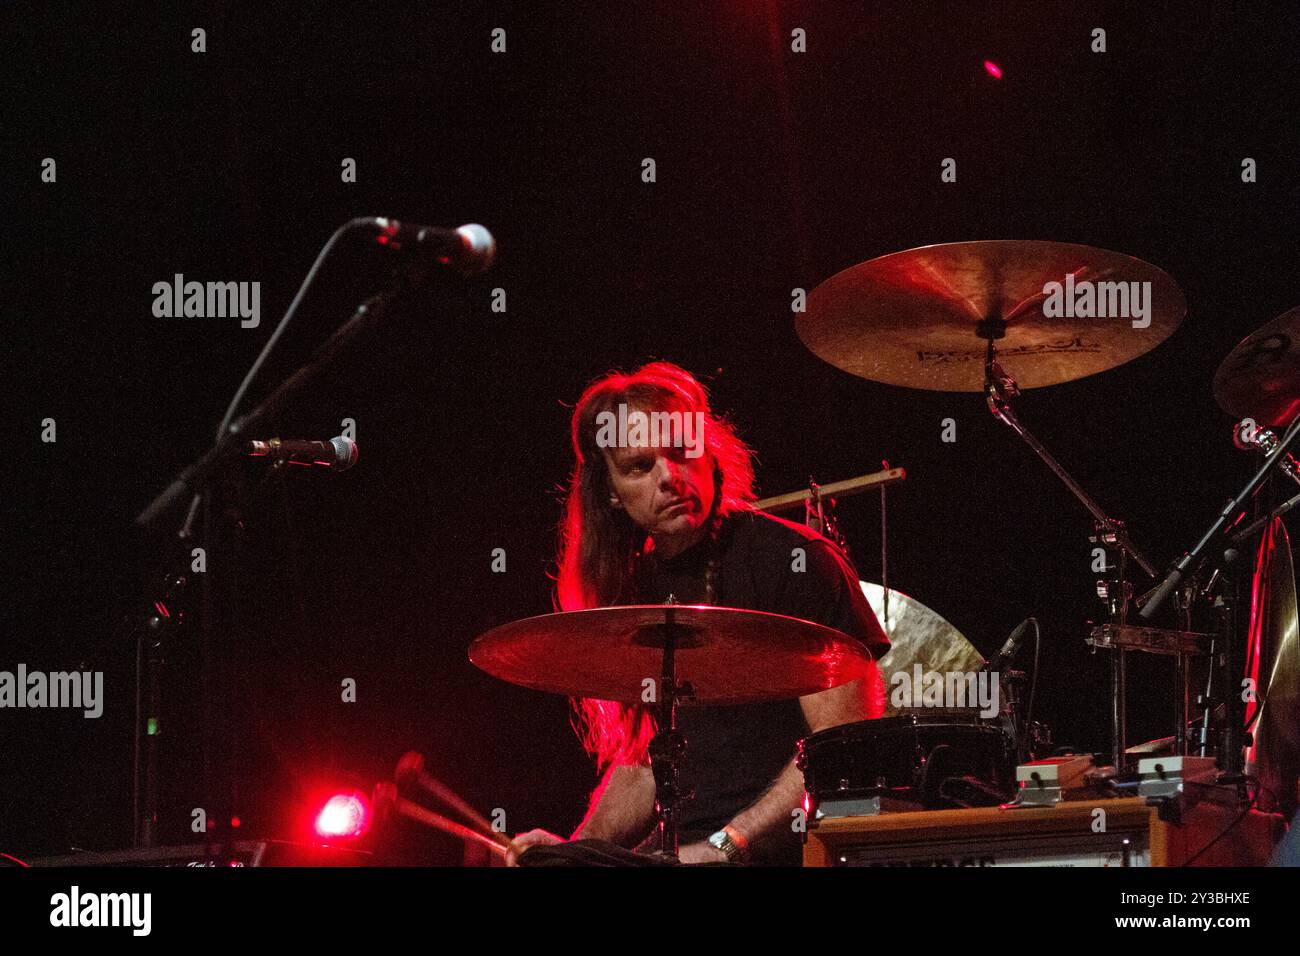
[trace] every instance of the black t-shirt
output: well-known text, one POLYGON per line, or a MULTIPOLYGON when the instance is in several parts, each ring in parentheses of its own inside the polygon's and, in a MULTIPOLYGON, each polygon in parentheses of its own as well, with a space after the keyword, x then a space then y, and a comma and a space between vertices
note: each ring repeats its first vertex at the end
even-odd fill
MULTIPOLYGON (((719 557, 716 605, 779 613, 833 627, 863 642, 878 660, 890 645, 859 585, 857 571, 836 547, 809 528, 759 512, 740 512, 725 519, 716 547, 719 557), (805 550, 806 568, 796 571, 795 547, 805 550)), ((810 733, 798 698, 767 703, 721 706, 682 704, 678 710, 678 724, 688 743, 680 777, 684 790, 695 789, 695 797, 683 807, 679 835, 682 844, 698 841, 721 829, 762 795, 795 755, 797 741, 810 733)), ((707 539, 665 562, 647 557, 638 601, 662 604, 671 593, 679 604, 697 604, 706 602, 705 575, 711 549, 707 539)), ((770 865, 800 865, 801 853, 799 835, 784 828, 779 835, 751 847, 751 862, 770 865)))

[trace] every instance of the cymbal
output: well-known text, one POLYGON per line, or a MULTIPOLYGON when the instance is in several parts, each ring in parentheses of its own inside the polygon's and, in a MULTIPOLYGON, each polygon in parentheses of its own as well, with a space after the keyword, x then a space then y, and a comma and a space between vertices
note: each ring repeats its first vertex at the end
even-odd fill
POLYGON ((1274 428, 1289 424, 1300 410, 1300 359, 1296 347, 1300 342, 1300 306, 1277 317, 1241 341, 1217 368, 1213 383, 1213 393, 1220 406, 1235 418, 1252 417, 1260 427, 1274 428))
POLYGON ((1253 589, 1254 601, 1250 621, 1248 666, 1244 676, 1254 681, 1257 700, 1247 705, 1247 720, 1253 719, 1253 744, 1246 751, 1247 770, 1256 774, 1261 786, 1260 806, 1290 816, 1297 807, 1297 781, 1300 775, 1300 617, 1289 538, 1283 520, 1275 517, 1261 540, 1257 555, 1253 589))
POLYGON ((499 626, 474 639, 469 651, 470 661, 491 675, 524 687, 573 696, 631 703, 645 702, 646 680, 660 681, 664 642, 662 631, 668 608, 687 633, 679 635, 674 655, 678 683, 691 682, 696 702, 718 704, 747 703, 797 697, 826 690, 869 674, 872 658, 866 646, 839 631, 819 624, 768 612, 694 605, 638 605, 597 608, 536 616, 499 626))
POLYGON ((848 268, 817 286, 808 297, 806 311, 796 318, 796 332, 811 351, 829 363, 856 376, 888 384, 937 391, 977 392, 983 390, 987 341, 977 335, 977 326, 988 317, 1005 321, 1005 337, 995 340, 998 361, 1022 389, 1058 384, 1109 370, 1150 351, 1176 331, 1187 310, 1178 284, 1163 270, 1133 257, 1084 245, 1042 241, 995 240, 932 245, 886 255, 848 268), (1044 316, 1044 308, 1065 310, 1060 318, 1044 316), (1060 283, 1060 289, 1044 293, 1047 283, 1060 283), (1125 283, 1121 297, 1120 286, 1099 287, 1099 283, 1125 283), (1085 315, 1101 311, 1106 317, 1085 315))
POLYGON ((923 672, 978 672, 985 664, 983 657, 956 628, 940 615, 917 600, 895 589, 889 589, 888 625, 884 611, 884 588, 878 584, 862 581, 860 586, 891 641, 891 649, 879 660, 878 665, 886 690, 886 714, 891 716, 900 713, 889 701, 895 674, 904 674, 910 682, 915 664, 921 664, 923 672))

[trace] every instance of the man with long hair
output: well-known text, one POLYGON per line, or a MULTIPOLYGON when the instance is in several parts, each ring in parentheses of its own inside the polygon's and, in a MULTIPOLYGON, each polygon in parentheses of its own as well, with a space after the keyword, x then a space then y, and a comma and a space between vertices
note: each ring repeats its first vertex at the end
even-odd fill
MULTIPOLYGON (((807 528, 754 510, 752 453, 728 422, 711 411, 705 389, 688 371, 659 361, 628 375, 612 373, 589 385, 574 409, 570 433, 576 460, 561 530, 556 602, 561 610, 663 602, 672 594, 679 603, 727 606, 779 613, 828 625, 862 641, 877 660, 890 645, 860 588, 857 573, 834 544, 807 528), (639 415, 642 424, 651 419, 681 423, 676 434, 624 427, 639 415)), ((797 741, 812 732, 882 715, 884 687, 874 669, 871 677, 800 698, 752 705, 711 706, 683 703, 678 724, 688 743, 680 775, 683 791, 695 794, 682 808, 679 827, 681 861, 799 865, 801 851, 793 812, 802 805, 803 779, 793 760, 797 741)), ((600 839, 633 848, 655 832, 655 788, 647 750, 656 729, 651 707, 595 700, 575 700, 575 727, 603 775, 585 818, 570 839, 600 839)), ((521 846, 565 842, 547 831, 534 829, 515 838, 521 846)))

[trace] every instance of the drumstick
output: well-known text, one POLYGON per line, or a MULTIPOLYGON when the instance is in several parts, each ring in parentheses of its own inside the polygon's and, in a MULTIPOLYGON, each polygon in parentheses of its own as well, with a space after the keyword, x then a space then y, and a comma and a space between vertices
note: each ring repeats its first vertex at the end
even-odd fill
POLYGON ((372 801, 380 815, 385 811, 392 811, 410 819, 464 840, 479 843, 495 853, 505 856, 510 849, 523 852, 506 837, 504 843, 398 796, 395 785, 386 781, 376 784, 372 801))
POLYGON ((395 780, 399 787, 415 783, 431 795, 452 807, 468 820, 475 825, 477 830, 495 840, 503 846, 511 847, 512 843, 508 837, 493 828, 490 822, 439 780, 426 772, 423 755, 411 750, 399 760, 394 775, 395 780))

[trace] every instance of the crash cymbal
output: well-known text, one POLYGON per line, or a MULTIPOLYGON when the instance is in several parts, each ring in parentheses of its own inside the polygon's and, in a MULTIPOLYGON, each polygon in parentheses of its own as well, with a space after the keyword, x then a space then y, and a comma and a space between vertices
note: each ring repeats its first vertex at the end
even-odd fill
POLYGON ((1082 245, 1043 241, 996 240, 933 245, 891 254, 850 267, 817 286, 808 297, 806 311, 796 318, 796 330, 807 347, 825 361, 854 375, 892 385, 931 390, 979 392, 983 387, 987 341, 977 333, 982 321, 990 318, 1005 321, 1005 336, 994 341, 999 361, 1023 389, 1063 383, 1114 368, 1147 352, 1171 335, 1186 314, 1184 297, 1176 282, 1163 270, 1131 256, 1082 245))
POLYGON ((815 623, 771 613, 722 607, 674 605, 642 605, 599 608, 543 615, 504 624, 476 638, 469 650, 470 661, 491 675, 525 687, 572 696, 633 703, 645 702, 646 679, 660 680, 663 657, 663 626, 670 607, 676 623, 687 629, 679 638, 674 655, 678 682, 690 682, 697 702, 719 704, 744 703, 798 697, 835 687, 869 674, 871 657, 867 647, 839 631, 815 623))
POLYGON ((1300 306, 1280 315, 1240 342, 1216 370, 1213 385, 1214 396, 1221 407, 1235 418, 1251 417, 1261 427, 1275 428, 1289 424, 1300 410, 1300 354, 1296 351, 1300 341, 1300 306))
POLYGON ((885 628, 891 642, 891 650, 877 662, 886 688, 886 714, 895 716, 898 711, 891 704, 889 690, 894 686, 893 675, 901 673, 912 679, 914 664, 921 664, 923 672, 955 673, 979 671, 984 665, 984 659, 959 631, 940 615, 917 600, 891 588, 889 594, 889 609, 887 626, 884 605, 884 590, 881 585, 863 581, 860 585, 878 619, 885 628))

